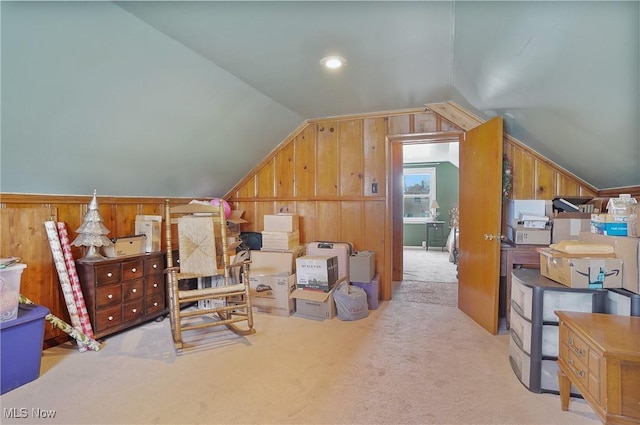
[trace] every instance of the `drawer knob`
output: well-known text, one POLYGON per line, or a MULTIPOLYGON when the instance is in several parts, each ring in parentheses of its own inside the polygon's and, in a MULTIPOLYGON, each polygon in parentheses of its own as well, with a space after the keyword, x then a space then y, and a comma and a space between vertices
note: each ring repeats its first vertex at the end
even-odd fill
POLYGON ((132 291, 132 293, 136 293, 137 292, 137 288, 133 288, 132 291))
POLYGON ((107 297, 108 299, 112 299, 113 297, 113 295, 112 294, 108 294, 107 297))
POLYGON ((152 268, 153 267, 155 269, 157 269, 158 265, 157 267, 157 264, 153 264, 152 268))
POLYGON ((130 270, 134 273, 137 272, 137 268, 134 267, 130 270))
POLYGON ((108 319, 109 321, 113 321, 114 317, 113 316, 109 316, 108 319))
POLYGON ((111 272, 108 272, 107 275, 107 277, 111 278, 113 275, 111 272))
POLYGON ((132 310, 133 313, 136 313, 137 311, 136 307, 135 309, 134 307, 132 310))
POLYGON ((158 287, 158 284, 154 282, 153 287, 156 288, 158 287))
POLYGON ((575 374, 584 379, 585 373, 583 370, 579 369, 576 368, 572 359, 569 359, 568 363, 572 370, 575 374))
POLYGON ((570 337, 568 343, 569 341, 569 346, 572 351, 580 356, 584 356, 584 349, 575 347, 573 338, 570 337))
POLYGON ((154 307, 157 307, 158 305, 157 301, 156 303, 155 301, 153 304, 154 307))

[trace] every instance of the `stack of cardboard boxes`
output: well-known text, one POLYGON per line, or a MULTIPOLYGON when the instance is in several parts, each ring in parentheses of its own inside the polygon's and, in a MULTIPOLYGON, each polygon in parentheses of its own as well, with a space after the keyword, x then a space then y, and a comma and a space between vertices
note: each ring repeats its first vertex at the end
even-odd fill
POLYGON ((543 200, 513 200, 509 202, 507 227, 509 240, 516 244, 541 245, 549 245, 551 241, 551 228, 549 220, 551 213, 551 202, 543 200))
POLYGON ((610 305, 609 313, 640 315, 640 241, 633 217, 637 212, 636 202, 625 199, 623 209, 615 198, 609 201, 606 215, 597 211, 588 218, 570 215, 579 213, 570 213, 558 214, 553 221, 554 233, 553 244, 546 248, 539 248, 541 274, 546 277, 569 287, 584 288, 599 288, 608 289, 610 305), (626 304, 626 313, 619 313, 619 303, 626 304), (613 223, 626 224, 611 232, 613 223), (605 222, 610 226, 599 226, 605 222), (629 222, 633 223, 633 227, 627 226, 629 222), (608 220, 607 216, 616 218, 608 220))
POLYGON ((289 317, 295 310, 295 299, 291 296, 296 284, 296 259, 305 254, 305 248, 299 244, 299 217, 294 214, 264 215, 263 243, 261 250, 251 250, 250 282, 252 301, 254 312, 289 317))

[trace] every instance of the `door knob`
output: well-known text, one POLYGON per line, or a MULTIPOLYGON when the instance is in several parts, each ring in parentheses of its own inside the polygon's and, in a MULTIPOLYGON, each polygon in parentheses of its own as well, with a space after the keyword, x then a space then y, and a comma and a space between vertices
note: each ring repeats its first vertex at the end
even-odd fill
POLYGON ((504 240, 506 236, 502 235, 486 234, 484 234, 484 239, 487 240, 495 240, 493 239, 500 240, 504 240))

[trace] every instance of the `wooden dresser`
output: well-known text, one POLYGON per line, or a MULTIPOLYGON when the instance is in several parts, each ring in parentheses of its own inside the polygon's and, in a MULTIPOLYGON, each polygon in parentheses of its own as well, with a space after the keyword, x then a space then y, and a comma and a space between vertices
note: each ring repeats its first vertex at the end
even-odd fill
POLYGON ((76 265, 93 331, 97 339, 156 318, 169 312, 166 305, 164 267, 165 269, 165 253, 159 252, 133 256, 120 257, 94 262, 86 262, 78 261, 76 265))
POLYGON ((562 410, 568 410, 570 394, 570 383, 574 384, 596 413, 605 424, 640 424, 640 317, 624 316, 605 314, 556 311, 560 320, 559 339, 560 348, 558 362, 560 369, 558 373, 561 403, 562 410))

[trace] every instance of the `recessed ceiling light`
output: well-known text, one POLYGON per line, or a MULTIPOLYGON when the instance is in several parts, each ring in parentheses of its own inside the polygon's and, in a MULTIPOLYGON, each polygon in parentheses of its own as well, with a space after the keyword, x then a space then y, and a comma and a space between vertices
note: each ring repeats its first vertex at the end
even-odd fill
POLYGON ((329 56, 325 57, 320 60, 320 64, 326 68, 331 69, 337 69, 342 67, 346 65, 346 59, 342 57, 338 56, 329 56))

